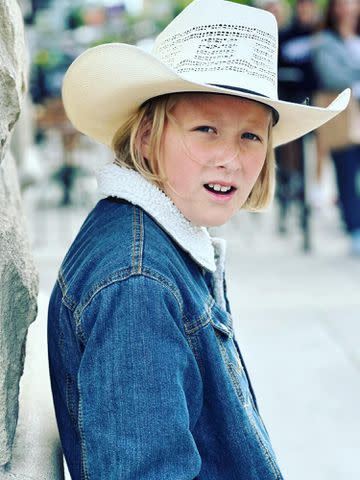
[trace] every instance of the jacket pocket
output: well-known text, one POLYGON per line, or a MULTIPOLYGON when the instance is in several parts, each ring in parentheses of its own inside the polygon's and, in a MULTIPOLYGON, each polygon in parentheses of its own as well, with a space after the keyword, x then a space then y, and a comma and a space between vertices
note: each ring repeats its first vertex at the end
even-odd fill
POLYGON ((227 368, 230 379, 240 401, 245 408, 249 408, 252 403, 251 393, 249 387, 249 385, 245 371, 234 342, 234 332, 233 332, 231 319, 229 319, 229 314, 218 309, 213 309, 210 319, 210 322, 215 333, 222 358, 227 368))
POLYGON ((232 327, 225 323, 219 320, 216 316, 212 315, 211 314, 210 321, 211 323, 215 329, 216 330, 221 333, 226 337, 232 338, 233 336, 233 332, 232 327))

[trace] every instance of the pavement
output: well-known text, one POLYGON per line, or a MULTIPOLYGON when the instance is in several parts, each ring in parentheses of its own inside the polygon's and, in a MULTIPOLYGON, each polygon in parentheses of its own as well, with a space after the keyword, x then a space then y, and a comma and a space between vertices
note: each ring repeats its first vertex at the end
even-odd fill
MULTIPOLYGON (((246 361, 264 420, 267 426, 285 478, 291 480, 360 480, 360 415, 360 350, 359 346, 360 324, 360 258, 350 257, 347 237, 343 231, 337 207, 332 205, 314 211, 311 220, 312 251, 303 253, 298 210, 294 205, 289 214, 287 235, 279 235, 277 228, 277 209, 275 205, 264 213, 241 212, 224 227, 213 229, 211 233, 227 239, 227 281, 236 337, 246 361)), ((40 287, 38 327, 46 328, 46 306, 60 262, 96 197, 78 193, 76 207, 58 208, 59 191, 56 186, 46 185, 42 188, 28 189, 24 196, 32 246, 36 263, 40 273, 40 287)), ((87 193, 92 190, 90 178, 87 193)))
POLYGON ((225 235, 228 239, 228 287, 235 325, 235 332, 251 375, 261 411, 271 436, 285 478, 293 480, 360 480, 360 466, 358 460, 360 453, 360 418, 358 412, 360 401, 360 350, 359 346, 360 320, 360 259, 348 255, 348 241, 341 229, 337 209, 313 214, 312 235, 313 249, 311 253, 304 253, 301 248, 302 242, 294 217, 290 234, 280 238, 276 231, 276 210, 257 217, 241 216, 226 229, 225 235))

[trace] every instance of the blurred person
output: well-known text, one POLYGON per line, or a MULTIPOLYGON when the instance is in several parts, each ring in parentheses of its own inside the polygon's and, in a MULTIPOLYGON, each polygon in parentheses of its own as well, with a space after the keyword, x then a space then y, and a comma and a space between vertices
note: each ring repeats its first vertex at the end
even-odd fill
POLYGON ((151 54, 128 44, 104 44, 86 51, 72 63, 63 80, 63 100, 68 116, 78 130, 113 149, 115 160, 98 171, 100 199, 85 221, 63 261, 50 299, 48 321, 48 348, 53 397, 62 446, 73 479, 200 480, 279 480, 283 478, 266 428, 259 411, 252 385, 234 333, 225 280, 225 240, 209 236, 208 228, 225 224, 241 209, 259 211, 267 207, 273 198, 275 169, 272 147, 296 138, 342 111, 348 103, 350 93, 345 91, 329 108, 320 109, 277 100, 277 25, 273 14, 227 1, 195 0, 158 36, 151 54))
POLYGON ((279 30, 285 27, 287 23, 289 18, 290 10, 288 4, 282 0, 253 0, 252 4, 255 8, 259 8, 267 11, 273 14, 276 18, 279 30))
MULTIPOLYGON (((325 13, 323 29, 314 39, 313 54, 313 64, 319 83, 320 90, 337 91, 350 86, 354 95, 360 102, 360 0, 330 0, 325 13)), ((360 257, 360 194, 359 190, 360 158, 360 145, 349 145, 348 147, 330 152, 334 162, 342 216, 351 241, 351 253, 360 257)))
MULTIPOLYGON (((291 21, 286 27, 280 30, 279 39, 279 94, 282 99, 300 103, 311 99, 313 93, 316 88, 316 77, 313 70, 311 59, 311 51, 312 35, 318 22, 319 14, 318 6, 315 0, 297 0, 291 21)), ((285 231, 285 219, 290 201, 300 199, 305 203, 304 148, 303 137, 280 147, 276 150, 277 169, 278 181, 277 196, 280 206, 280 231, 285 231)))
POLYGON ((311 55, 312 36, 318 23, 319 17, 319 12, 316 0, 297 0, 295 6, 294 15, 290 23, 287 27, 280 31, 279 38, 279 81, 280 97, 290 101, 303 102, 306 97, 311 97, 316 87, 316 77, 313 69, 311 55))

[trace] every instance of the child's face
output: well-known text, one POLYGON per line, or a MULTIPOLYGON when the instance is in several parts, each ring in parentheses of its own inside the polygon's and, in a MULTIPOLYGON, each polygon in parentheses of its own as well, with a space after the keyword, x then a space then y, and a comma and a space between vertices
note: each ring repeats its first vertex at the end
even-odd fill
POLYGON ((162 140, 162 156, 168 181, 163 189, 188 220, 197 225, 209 227, 222 225, 234 215, 245 202, 259 175, 264 163, 267 151, 269 122, 271 118, 270 109, 256 102, 236 97, 213 94, 191 94, 180 98, 171 112, 173 119, 166 122, 162 140), (216 184, 224 187, 229 184, 236 188, 227 193, 218 193, 216 184), (215 190, 209 190, 208 184, 215 185, 215 190))

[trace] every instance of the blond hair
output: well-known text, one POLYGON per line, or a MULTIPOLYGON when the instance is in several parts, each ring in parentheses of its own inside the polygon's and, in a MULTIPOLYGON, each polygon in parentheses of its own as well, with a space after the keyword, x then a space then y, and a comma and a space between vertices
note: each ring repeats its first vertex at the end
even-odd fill
MULTIPOLYGON (((172 109, 180 97, 189 93, 177 93, 164 95, 150 99, 128 118, 115 134, 111 145, 115 155, 114 164, 135 170, 162 190, 167 180, 164 168, 164 163, 161 157, 161 144, 165 123, 172 109), (150 132, 149 141, 149 159, 144 158, 141 152, 141 141, 146 132, 150 132)), ((270 122, 268 136, 268 145, 264 165, 247 199, 241 209, 254 212, 266 209, 273 200, 275 188, 275 160, 272 142, 272 122, 270 122)))

